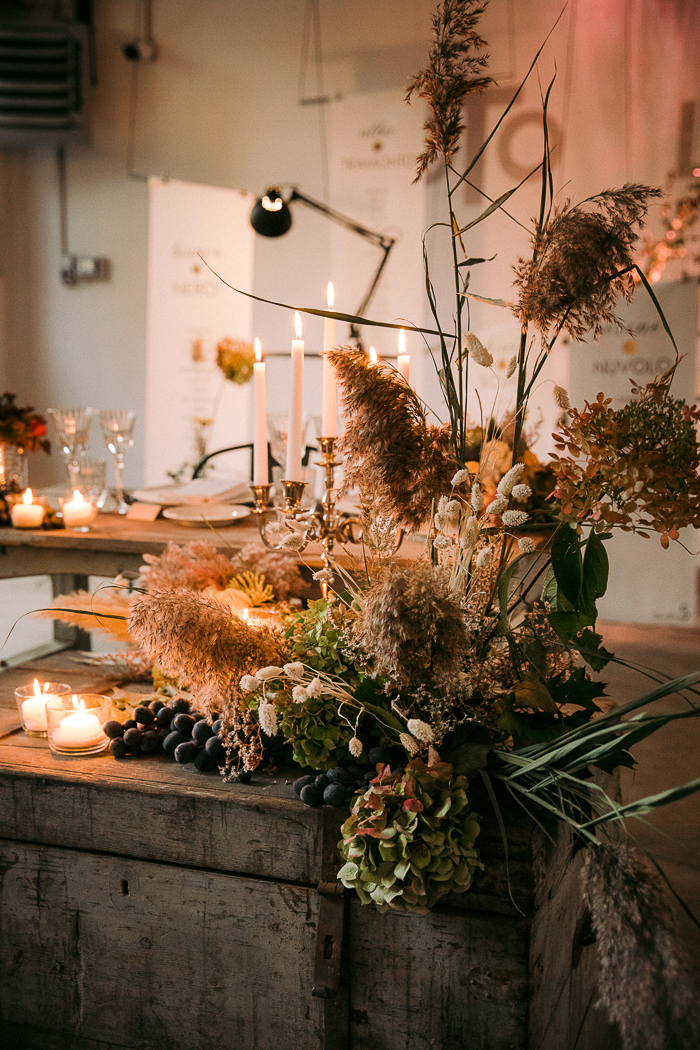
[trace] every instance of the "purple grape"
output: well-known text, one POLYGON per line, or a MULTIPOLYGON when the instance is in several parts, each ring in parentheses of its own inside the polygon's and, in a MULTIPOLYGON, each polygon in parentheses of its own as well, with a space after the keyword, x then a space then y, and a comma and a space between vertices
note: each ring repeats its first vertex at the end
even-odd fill
POLYGON ((152 754, 159 750, 161 746, 161 740, 158 733, 153 730, 148 730, 142 734, 141 749, 144 754, 152 754))
POLYGON ((222 721, 219 717, 218 719, 214 720, 212 724, 212 731, 214 735, 218 736, 221 730, 222 726, 222 721))
POLYGON ((169 701, 169 705, 174 712, 178 713, 189 713, 190 705, 188 701, 183 698, 180 698, 169 701))
POLYGON ((192 730, 192 738, 201 746, 206 744, 207 740, 213 736, 212 728, 206 721, 201 720, 196 722, 192 730))
POLYGON ((147 726, 152 724, 155 720, 155 713, 148 707, 138 707, 134 712, 134 717, 137 723, 147 726))
POLYGON ((221 764, 225 761, 226 755, 225 749, 218 737, 212 736, 205 742, 205 749, 217 763, 221 764))
POLYGON ((108 720, 103 725, 103 731, 110 739, 114 739, 122 737, 124 732, 124 727, 118 720, 108 720))
POLYGON ((299 797, 303 788, 314 782, 315 778, 313 775, 304 775, 296 780, 293 785, 294 791, 299 797))
POLYGON ((165 703, 161 700, 153 700, 147 705, 153 712, 157 716, 158 712, 165 707, 165 703))
POLYGON ((217 768, 217 760, 207 752, 206 749, 201 749, 194 759, 194 766, 198 771, 203 772, 217 768))
POLYGON ((322 805, 325 796, 323 791, 316 783, 312 782, 304 786, 301 790, 300 795, 301 801, 310 806, 317 807, 322 805))
POLYGON ((322 792, 327 787, 330 782, 328 776, 324 773, 318 775, 315 779, 315 782, 322 792))
POLYGON ((116 758, 122 758, 126 756, 128 749, 122 738, 118 737, 110 740, 109 749, 112 755, 116 758))
POLYGON ((199 749, 196 743, 191 740, 186 740, 181 743, 175 748, 174 755, 175 759, 178 763, 185 764, 193 762, 199 753, 199 749))
POLYGON ((186 739, 190 737, 194 726, 195 722, 191 715, 184 713, 179 713, 175 715, 172 723, 174 730, 181 732, 186 739))
POLYGON ((353 779, 353 775, 345 768, 339 766, 332 769, 327 773, 328 779, 331 783, 335 783, 343 785, 349 784, 353 779))
POLYGON ((175 731, 169 733, 163 741, 163 748, 166 753, 174 753, 175 749, 182 743, 184 742, 184 738, 181 733, 175 731))
POLYGON ((348 796, 348 792, 345 786, 339 783, 330 783, 323 792, 323 802, 332 806, 338 807, 344 805, 348 796))
POLYGON ((169 728, 174 715, 172 711, 168 706, 163 706, 156 715, 156 724, 161 729, 169 728))
POLYGON ((132 728, 138 728, 138 724, 135 719, 131 718, 125 720, 122 724, 123 728, 125 731, 132 728))
POLYGON ((125 744, 132 750, 139 750, 143 735, 140 729, 132 727, 125 731, 123 738, 125 744))

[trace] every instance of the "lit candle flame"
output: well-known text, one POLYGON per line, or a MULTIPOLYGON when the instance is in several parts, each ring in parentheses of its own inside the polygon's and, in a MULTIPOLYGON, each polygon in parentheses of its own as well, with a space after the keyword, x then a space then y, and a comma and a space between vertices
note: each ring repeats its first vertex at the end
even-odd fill
POLYGON ((33 494, 31 488, 27 488, 23 494, 22 501, 24 505, 31 505, 33 502, 33 494))
POLYGON ((297 339, 301 339, 302 335, 302 330, 301 319, 299 313, 295 310, 295 331, 297 339))
POLYGON ((39 685, 38 681, 35 677, 33 684, 34 694, 37 698, 41 696, 41 689, 39 685))
POLYGON ((254 350, 256 362, 261 362, 262 358, 262 353, 260 340, 257 336, 254 340, 254 350))
POLYGON ((83 496, 77 488, 73 492, 73 503, 81 505, 84 501, 83 496))
POLYGON ((327 288, 327 304, 329 309, 332 309, 334 305, 334 292, 333 283, 329 281, 327 288))
POLYGON ((369 350, 369 357, 371 365, 376 365, 378 361, 378 356, 376 350, 372 345, 369 350))
POLYGON ((405 331, 400 328, 398 338, 398 355, 406 355, 406 340, 405 331))

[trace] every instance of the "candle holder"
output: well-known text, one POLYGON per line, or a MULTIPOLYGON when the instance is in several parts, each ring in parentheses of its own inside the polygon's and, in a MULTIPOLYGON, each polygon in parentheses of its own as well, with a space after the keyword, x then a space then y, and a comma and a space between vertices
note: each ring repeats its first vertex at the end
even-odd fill
POLYGON ((111 712, 111 698, 96 694, 73 694, 49 697, 46 704, 47 728, 49 746, 52 752, 61 756, 79 756, 99 753, 108 747, 109 741, 102 728, 104 722, 109 719, 111 712))
POLYGON ((41 737, 47 737, 47 726, 46 703, 49 698, 54 696, 71 694, 71 688, 68 684, 55 682, 45 682, 40 685, 35 679, 35 685, 22 686, 15 689, 15 696, 22 728, 28 736, 41 737))
MULTIPOLYGON (((336 509, 335 470, 341 463, 335 459, 336 437, 319 438, 323 459, 316 461, 325 470, 324 497, 313 510, 301 510, 301 503, 307 482, 282 480, 284 504, 282 510, 287 521, 296 521, 306 526, 305 532, 296 532, 302 545, 295 548, 300 552, 311 542, 318 542, 322 547, 323 567, 329 574, 321 583, 323 595, 327 596, 332 551, 335 543, 359 542, 353 531, 354 527, 362 528, 358 518, 339 514, 336 509)), ((259 532, 263 543, 270 549, 279 549, 283 544, 271 543, 265 534, 264 513, 270 509, 265 500, 269 498, 269 486, 252 486, 255 499, 255 512, 257 516, 259 532)))

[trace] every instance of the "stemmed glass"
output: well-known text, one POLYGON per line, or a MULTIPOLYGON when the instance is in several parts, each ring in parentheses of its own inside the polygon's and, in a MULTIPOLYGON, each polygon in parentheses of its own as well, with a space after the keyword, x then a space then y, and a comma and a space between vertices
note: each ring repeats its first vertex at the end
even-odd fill
POLYGON ((71 489, 79 488, 79 457, 87 447, 92 419, 95 413, 95 408, 73 408, 55 409, 49 408, 48 411, 53 420, 62 452, 66 456, 71 489))
POLYGON ((104 441, 107 448, 114 456, 116 509, 119 514, 126 514, 128 510, 128 505, 124 499, 123 490, 123 466, 124 450, 133 446, 133 432, 136 413, 135 410, 100 410, 99 417, 104 441))

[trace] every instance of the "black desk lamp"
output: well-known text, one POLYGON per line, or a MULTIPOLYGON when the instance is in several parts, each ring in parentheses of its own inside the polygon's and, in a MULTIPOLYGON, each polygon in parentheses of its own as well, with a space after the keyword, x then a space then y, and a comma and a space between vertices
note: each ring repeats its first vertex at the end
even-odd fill
MULTIPOLYGON (((384 236, 369 229, 320 202, 302 193, 293 186, 289 199, 285 201, 278 187, 273 186, 268 188, 263 196, 257 200, 250 214, 250 222, 256 232, 267 237, 279 237, 288 232, 292 224, 292 215, 289 204, 298 201, 319 212, 339 225, 363 237, 381 249, 383 254, 366 293, 356 311, 357 316, 364 317, 375 291, 391 250, 396 242, 396 238, 384 236)), ((354 324, 350 324, 351 337, 356 343, 361 344, 359 328, 354 324)))

